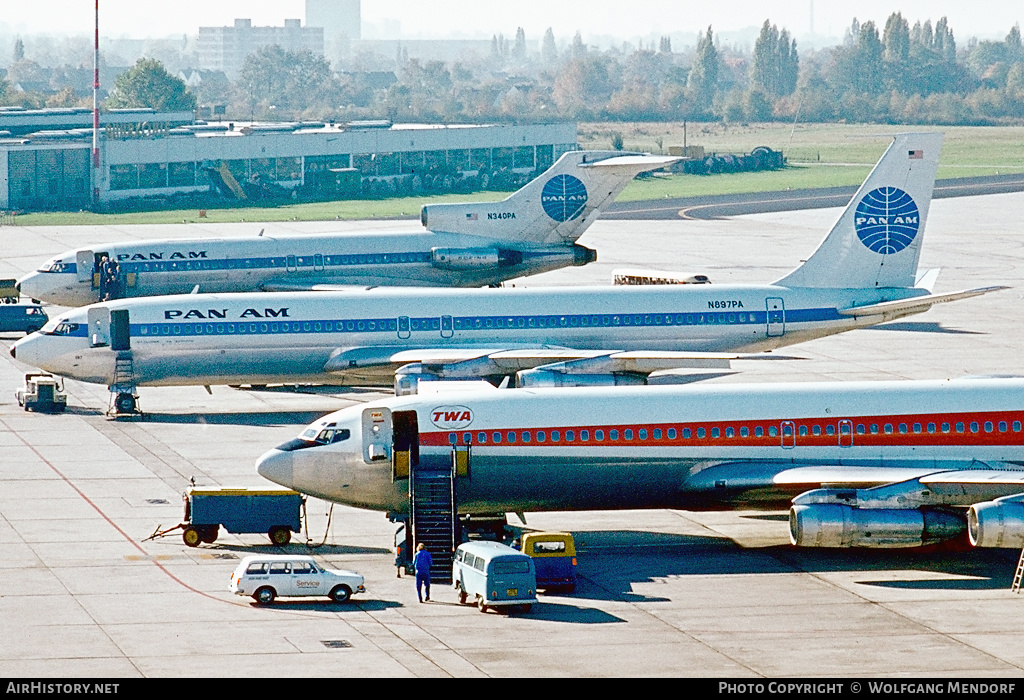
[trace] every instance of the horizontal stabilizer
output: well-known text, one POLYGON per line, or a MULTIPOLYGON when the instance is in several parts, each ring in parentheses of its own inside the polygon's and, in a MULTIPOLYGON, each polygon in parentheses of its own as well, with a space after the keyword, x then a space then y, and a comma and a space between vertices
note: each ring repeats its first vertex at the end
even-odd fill
POLYGON ((929 294, 905 299, 882 302, 838 310, 840 314, 847 316, 889 316, 893 318, 919 312, 933 305, 982 295, 991 292, 1007 289, 1007 286, 991 286, 938 294, 929 294))

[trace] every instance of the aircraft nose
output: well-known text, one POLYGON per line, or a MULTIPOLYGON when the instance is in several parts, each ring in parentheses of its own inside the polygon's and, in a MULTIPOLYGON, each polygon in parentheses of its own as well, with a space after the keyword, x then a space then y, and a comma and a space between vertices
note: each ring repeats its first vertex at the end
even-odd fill
POLYGON ((275 449, 272 449, 265 453, 257 460, 256 469, 258 474, 271 481, 287 488, 293 488, 293 461, 291 453, 275 449))

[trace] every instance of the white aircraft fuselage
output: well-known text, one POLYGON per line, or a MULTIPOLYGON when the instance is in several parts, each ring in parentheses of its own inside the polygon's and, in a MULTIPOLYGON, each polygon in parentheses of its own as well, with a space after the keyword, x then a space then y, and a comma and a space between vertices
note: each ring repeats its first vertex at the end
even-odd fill
POLYGON ((307 289, 317 286, 406 286, 477 287, 573 265, 583 265, 594 260, 594 252, 580 245, 533 245, 460 234, 416 230, 404 232, 344 233, 327 235, 255 236, 240 239, 162 240, 104 245, 85 251, 68 251, 18 281, 23 295, 63 306, 83 306, 97 301, 97 285, 93 283, 95 257, 104 255, 118 262, 125 297, 136 297, 183 294, 198 286, 201 291, 209 293, 241 291, 307 289))
POLYGON ((329 365, 332 356, 351 348, 364 348, 374 359, 404 350, 457 348, 463 351, 544 347, 607 350, 746 352, 769 350, 926 310, 927 305, 889 315, 846 316, 837 310, 928 293, 917 289, 795 289, 772 285, 685 285, 681 286, 448 290, 382 289, 359 292, 319 292, 279 294, 182 295, 107 302, 69 311, 51 320, 43 330, 18 341, 11 351, 18 360, 63 376, 94 383, 113 385, 116 357, 127 348, 111 346, 110 319, 119 310, 127 310, 136 386, 294 383, 375 384, 386 386, 393 382, 391 365, 374 381, 371 368, 362 374, 356 360, 342 366, 329 365))
POLYGON ((975 469, 977 488, 944 504, 955 507, 1024 490, 1024 379, 968 379, 951 381, 762 384, 499 390, 396 397, 362 404, 331 413, 310 425, 299 438, 267 452, 258 460, 258 473, 274 482, 330 501, 364 508, 405 512, 408 506, 408 483, 393 479, 391 453, 398 441, 416 442, 419 465, 451 465, 453 447, 470 449, 469 476, 457 479, 459 512, 500 512, 664 508, 715 509, 734 507, 780 507, 800 493, 829 483, 860 487, 913 479, 942 472, 975 469), (415 412, 416 435, 398 436, 396 413, 415 412))

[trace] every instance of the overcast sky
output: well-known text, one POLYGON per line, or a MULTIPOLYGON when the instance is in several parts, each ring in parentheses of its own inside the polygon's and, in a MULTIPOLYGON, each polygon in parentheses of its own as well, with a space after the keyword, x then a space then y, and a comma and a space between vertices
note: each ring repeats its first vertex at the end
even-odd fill
MULTIPOLYGON (((761 24, 766 18, 797 36, 806 35, 812 28, 817 35, 840 36, 855 15, 860 21, 874 20, 881 28, 891 12, 899 10, 910 23, 947 16, 959 44, 971 37, 1002 39, 1013 25, 1024 19, 1024 2, 1004 0, 861 0, 854 2, 835 0, 722 0, 718 2, 686 2, 679 0, 635 0, 612 2, 566 0, 362 0, 362 17, 373 29, 400 26, 403 37, 421 37, 514 35, 516 27, 523 26, 529 38, 538 39, 549 26, 560 39, 581 30, 583 37, 612 36, 625 40, 663 34, 694 33, 712 25, 715 32, 730 32, 761 24)), ((100 0, 102 34, 140 38, 197 33, 197 27, 231 25, 235 18, 251 18, 256 25, 282 25, 285 18, 304 18, 304 0, 174 0, 165 4, 141 0, 100 0)), ((0 34, 92 34, 94 3, 90 0, 2 0, 0 34)))

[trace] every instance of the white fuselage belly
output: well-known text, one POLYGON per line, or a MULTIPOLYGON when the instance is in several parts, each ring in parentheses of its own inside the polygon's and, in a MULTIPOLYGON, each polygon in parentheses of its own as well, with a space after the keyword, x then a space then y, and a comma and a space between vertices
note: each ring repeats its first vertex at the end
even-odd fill
MULTIPOLYGON (((980 380, 949 382, 894 382, 800 385, 750 385, 553 390, 526 390, 406 397, 341 410, 320 420, 351 429, 352 437, 345 442, 285 452, 273 449, 261 458, 259 472, 273 481, 329 500, 364 507, 401 511, 407 507, 408 485, 392 482, 390 462, 367 462, 365 448, 374 438, 361 430, 360 416, 380 409, 417 412, 420 464, 451 465, 451 442, 471 449, 471 477, 458 479, 459 510, 468 512, 675 507, 780 506, 795 494, 821 485, 821 477, 779 479, 780 474, 824 465, 908 470, 906 477, 956 468, 1024 465, 1024 380, 980 380), (445 416, 460 416, 461 426, 445 425, 445 416)), ((993 498, 1004 493, 1005 485, 992 485, 993 498)))
MULTIPOLYGON (((885 299, 883 290, 806 290, 764 286, 721 285, 716 287, 464 290, 434 290, 426 297, 413 290, 383 290, 379 292, 234 295, 192 295, 109 302, 102 307, 130 311, 131 348, 137 385, 196 385, 252 383, 331 382, 323 367, 335 349, 361 347, 502 349, 552 347, 583 349, 694 351, 756 351, 776 348, 878 321, 839 315, 835 308, 885 299), (768 300, 781 300, 781 311, 767 311, 768 300)), ((66 313, 60 318, 79 323, 78 336, 62 337, 44 334, 18 341, 17 358, 49 371, 86 381, 111 384, 116 354, 107 346, 91 347, 85 332, 87 310, 66 313)))

